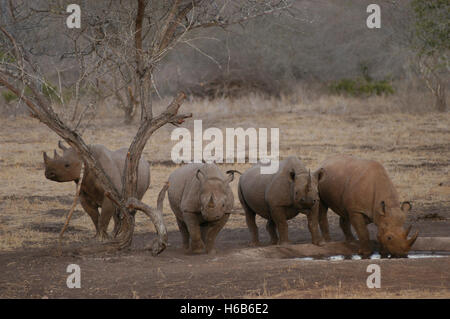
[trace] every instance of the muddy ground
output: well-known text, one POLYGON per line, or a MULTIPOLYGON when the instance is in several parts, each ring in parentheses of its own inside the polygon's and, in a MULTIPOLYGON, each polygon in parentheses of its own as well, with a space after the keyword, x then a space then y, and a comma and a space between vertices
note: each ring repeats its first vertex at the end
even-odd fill
MULTIPOLYGON (((65 247, 63 256, 57 256, 57 247, 17 251, 0 254, 0 293, 3 298, 239 298, 269 297, 292 298, 450 298, 450 258, 362 260, 329 261, 325 260, 301 261, 290 258, 268 258, 251 252, 259 248, 247 248, 248 234, 246 228, 224 229, 218 240, 218 254, 213 256, 203 255, 191 256, 183 254, 179 233, 169 232, 170 246, 160 255, 154 258, 146 248, 153 238, 152 234, 136 236, 133 246, 130 250, 118 253, 88 255, 80 254, 77 246, 65 247), (66 280, 69 274, 65 270, 69 264, 78 264, 81 270, 81 289, 67 289, 66 280), (370 274, 366 271, 369 264, 381 265, 381 289, 367 289, 366 280, 370 274)), ((448 222, 439 221, 415 224, 422 234, 448 235, 448 222)), ((294 243, 308 243, 310 238, 291 232, 294 243)), ((263 241, 268 242, 268 238, 261 232, 263 241)), ((333 234, 335 238, 342 239, 340 234, 333 234)))
MULTIPOLYGON (((133 245, 130 250, 106 254, 80 254, 78 248, 98 245, 90 237, 94 236, 93 226, 79 205, 65 235, 63 256, 57 256, 56 246, 58 233, 73 199, 74 187, 72 183, 57 183, 46 180, 43 175, 42 150, 52 153, 58 140, 57 136, 35 120, 20 117, 0 119, 0 298, 218 298, 266 297, 285 298, 450 298, 450 258, 376 260, 302 261, 286 258, 270 258, 253 253, 259 248, 247 248, 249 237, 244 216, 236 196, 235 201, 236 210, 217 239, 217 255, 186 256, 181 248, 181 238, 166 198, 163 215, 169 232, 169 247, 159 256, 153 257, 148 249, 155 235, 153 226, 145 216, 138 215, 133 245), (370 289, 366 287, 367 265, 372 263, 381 264, 381 289, 370 289), (68 264, 78 264, 81 268, 81 289, 69 289, 66 285, 68 264)), ((424 237, 450 237, 450 183, 449 174, 450 152, 450 115, 446 113, 411 114, 379 109, 389 101, 378 99, 365 101, 323 100, 320 105, 256 100, 205 102, 188 102, 182 107, 194 114, 194 119, 204 119, 203 127, 280 127, 280 157, 297 154, 312 170, 329 155, 343 153, 378 160, 385 166, 399 192, 401 200, 410 200, 414 207, 407 217, 407 225, 412 224, 424 237)), ((169 139, 172 127, 164 127, 153 136, 142 155, 152 163, 152 184, 143 201, 154 206, 158 192, 175 166, 169 164, 171 147, 176 143, 169 139)), ((113 149, 129 145, 137 127, 121 125, 121 115, 113 112, 101 112, 83 133, 88 143, 101 143, 113 149)), ((289 222, 290 239, 295 244, 311 243, 305 217, 300 215, 289 222)), ((334 241, 344 240, 336 216, 329 211, 331 236, 334 241)), ((263 219, 257 219, 262 242, 268 242, 263 219)), ((231 168, 245 170, 249 164, 221 165, 224 170, 231 168)), ((371 235, 375 239, 376 228, 371 225, 371 235)), ((231 185, 236 195, 237 181, 231 185)), ((192 130, 192 120, 185 125, 192 130)))

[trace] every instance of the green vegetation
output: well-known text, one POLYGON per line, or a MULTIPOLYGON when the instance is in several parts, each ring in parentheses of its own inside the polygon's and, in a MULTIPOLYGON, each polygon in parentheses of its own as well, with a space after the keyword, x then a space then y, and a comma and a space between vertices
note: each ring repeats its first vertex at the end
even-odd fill
MULTIPOLYGON (((44 82, 41 90, 42 94, 51 100, 60 103, 61 101, 59 96, 56 90, 56 87, 52 85, 52 84, 48 82, 44 82)), ((9 90, 6 90, 1 93, 3 98, 7 104, 13 101, 18 99, 17 95, 9 90)), ((29 87, 25 87, 24 94, 24 95, 29 96, 31 95, 31 91, 29 87)))
POLYGON ((367 65, 361 63, 360 67, 362 76, 355 79, 344 78, 334 82, 330 86, 330 91, 335 94, 340 94, 349 95, 357 97, 368 97, 374 95, 389 95, 394 93, 394 89, 391 84, 390 80, 386 79, 380 80, 375 80, 370 77, 369 73, 369 69, 367 65))
POLYGON ((17 96, 12 92, 8 90, 9 91, 6 91, 2 92, 2 96, 6 103, 9 103, 17 99, 17 96))

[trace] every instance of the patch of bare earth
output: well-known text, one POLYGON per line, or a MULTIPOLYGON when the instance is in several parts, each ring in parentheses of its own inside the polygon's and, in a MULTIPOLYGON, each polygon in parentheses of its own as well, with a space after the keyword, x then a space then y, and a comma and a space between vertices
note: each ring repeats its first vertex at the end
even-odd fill
MULTIPOLYGON (((109 254, 85 255, 76 253, 78 247, 95 245, 93 225, 79 204, 65 236, 63 256, 56 256, 57 236, 71 203, 75 188, 73 183, 57 183, 46 180, 43 174, 42 151, 53 152, 59 137, 34 119, 20 118, 0 120, 0 298, 116 297, 131 298, 269 297, 274 298, 450 298, 450 258, 383 260, 301 261, 291 259, 265 258, 246 255, 249 235, 236 193, 237 181, 232 183, 237 208, 217 240, 218 252, 216 256, 190 256, 183 253, 175 219, 166 199, 164 206, 164 217, 169 233, 170 246, 159 257, 152 257, 148 249, 155 235, 153 227, 147 217, 138 214, 135 239, 131 250, 109 254), (382 289, 370 289, 366 287, 367 267, 371 263, 380 264, 382 273, 382 289), (80 265, 82 289, 68 289, 66 267, 72 263, 80 265)), ((316 104, 292 103, 286 100, 261 100, 248 98, 234 101, 224 100, 211 102, 197 101, 186 103, 182 108, 194 114, 194 119, 203 119, 203 129, 213 126, 223 129, 227 127, 280 127, 280 157, 297 154, 312 171, 328 156, 341 153, 379 160, 386 168, 403 200, 412 201, 413 209, 406 222, 420 231, 421 236, 446 237, 450 236, 450 186, 449 173, 450 143, 450 115, 446 113, 413 114, 377 111, 386 100, 378 99, 370 105, 343 99, 320 100, 316 104)), ((150 140, 142 154, 151 164, 151 185, 143 201, 155 206, 157 194, 175 166, 170 164, 170 151, 175 142, 170 140, 171 127, 167 126, 158 131, 150 140)), ((103 144, 112 149, 129 145, 137 127, 121 125, 120 113, 102 111, 87 128, 84 137, 88 143, 103 144)), ((300 215, 289 222, 290 239, 295 243, 311 243, 305 217, 300 215)), ((343 241, 343 236, 336 215, 329 213, 332 240, 343 241)), ((263 219, 257 219, 262 241, 268 243, 263 219)), ((227 165, 220 166, 244 171, 250 164, 227 165)), ((185 124, 192 132, 193 120, 185 124)), ((370 229, 373 239, 376 230, 372 225, 370 229)))

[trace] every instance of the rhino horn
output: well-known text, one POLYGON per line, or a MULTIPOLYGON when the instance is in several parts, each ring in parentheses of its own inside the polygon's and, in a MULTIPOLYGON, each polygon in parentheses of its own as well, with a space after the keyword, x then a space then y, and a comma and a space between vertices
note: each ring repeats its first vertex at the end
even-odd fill
POLYGON ((311 173, 309 169, 308 171, 307 186, 308 191, 311 185, 311 173))
POLYGON ((61 150, 66 151, 67 149, 68 148, 64 146, 62 142, 63 141, 58 141, 58 146, 61 150))
POLYGON ((43 158, 45 163, 49 162, 50 159, 44 150, 43 154, 43 158))
POLYGON ((405 232, 404 235, 405 238, 407 238, 410 231, 412 227, 412 226, 411 224, 405 232))
POLYGON ((409 245, 410 249, 415 242, 418 236, 419 232, 417 230, 416 233, 409 239, 407 241, 408 247, 409 245))
POLYGON ((216 205, 214 205, 213 195, 211 194, 208 204, 208 207, 212 208, 216 205))
POLYGON ((54 158, 55 160, 59 158, 60 158, 60 157, 57 152, 58 151, 54 150, 54 158))

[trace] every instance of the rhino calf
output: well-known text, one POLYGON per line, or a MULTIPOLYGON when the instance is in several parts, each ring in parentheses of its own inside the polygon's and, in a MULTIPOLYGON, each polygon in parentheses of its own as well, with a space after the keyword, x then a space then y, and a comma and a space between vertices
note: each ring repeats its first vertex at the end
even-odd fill
POLYGON ((206 253, 215 253, 214 245, 217 235, 224 226, 229 218, 229 214, 233 208, 234 198, 229 183, 234 179, 234 171, 229 171, 230 176, 225 176, 215 164, 203 164, 187 164, 177 169, 169 175, 168 185, 161 190, 163 193, 168 187, 168 197, 171 208, 176 217, 177 223, 182 236, 183 246, 186 252, 197 253, 201 253, 206 250, 206 253))
POLYGON ((329 207, 340 216, 340 226, 348 242, 354 240, 351 230, 352 225, 356 231, 360 242, 359 253, 364 257, 368 257, 372 252, 369 240, 369 234, 366 224, 375 223, 378 229, 377 238, 381 246, 380 253, 384 258, 389 254, 399 257, 407 254, 419 234, 417 232, 411 239, 407 238, 410 228, 406 232, 403 227, 407 212, 411 209, 411 205, 407 202, 400 203, 397 192, 386 171, 382 165, 376 161, 359 159, 348 156, 339 155, 330 158, 321 163, 318 186, 320 199, 319 212, 320 226, 325 239, 330 240, 327 217, 327 211, 329 207))
MULTIPOLYGON (((88 214, 94 224, 96 231, 96 237, 103 240, 108 238, 107 229, 111 218, 113 215, 115 224, 113 234, 116 235, 118 230, 118 221, 116 220, 115 207, 112 201, 104 195, 104 190, 94 174, 88 167, 85 167, 84 177, 81 182, 80 191, 80 202, 83 208, 88 214), (98 208, 102 208, 100 215, 98 208)), ((53 159, 43 153, 45 169, 45 175, 47 179, 59 182, 67 182, 74 181, 78 183, 80 178, 82 162, 78 154, 74 149, 65 147, 61 142, 58 142, 59 148, 64 151, 61 157, 55 150, 53 159)), ((112 152, 102 145, 91 145, 89 147, 95 159, 99 162, 110 179, 116 188, 120 191, 122 190, 122 177, 128 149, 124 148, 112 152)), ((150 183, 150 171, 149 164, 141 158, 139 163, 138 172, 138 188, 137 186, 138 199, 141 199, 148 188, 150 183)))
POLYGON ((294 218, 301 212, 306 214, 308 219, 308 226, 312 236, 312 242, 317 245, 322 244, 322 239, 319 232, 318 215, 318 207, 317 174, 311 175, 304 165, 297 157, 292 156, 280 162, 278 172, 273 174, 260 174, 260 165, 256 165, 244 172, 239 181, 238 192, 239 198, 245 212, 246 218, 246 222, 252 237, 251 245, 259 245, 258 231, 255 219, 256 213, 267 220, 266 228, 271 238, 271 244, 284 244, 289 242, 288 237, 288 229, 287 220, 294 218))

